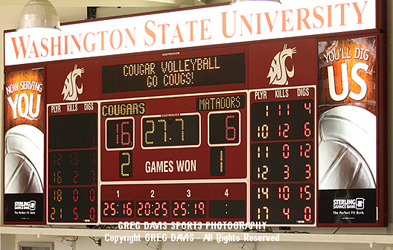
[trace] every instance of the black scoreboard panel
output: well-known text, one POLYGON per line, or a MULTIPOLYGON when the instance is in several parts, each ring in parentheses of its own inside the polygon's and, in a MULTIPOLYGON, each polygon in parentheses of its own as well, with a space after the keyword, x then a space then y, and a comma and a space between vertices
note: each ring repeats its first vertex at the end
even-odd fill
POLYGON ((165 60, 149 62, 141 62, 126 64, 102 66, 102 93, 110 93, 128 91, 153 90, 158 89, 199 86, 236 83, 240 83, 245 81, 245 53, 201 57, 185 58, 174 60, 165 60), (116 74, 113 72, 119 72, 116 74))
POLYGON ((316 124, 315 108, 316 104, 314 87, 300 87, 293 88, 278 88, 274 90, 259 90, 250 93, 252 97, 251 106, 251 185, 251 221, 265 221, 270 224, 313 224, 315 220, 315 171, 316 161, 315 138, 316 124), (277 101, 276 96, 280 95, 284 90, 288 98, 284 100, 277 101))
MULTIPOLYGON (((314 58, 318 50, 318 42, 315 38, 291 41, 256 43, 244 45, 201 49, 185 49, 168 57, 162 53, 150 53, 109 58, 78 63, 78 67, 84 67, 83 85, 86 89, 90 78, 94 91, 79 96, 77 101, 65 102, 60 94, 63 84, 48 86, 47 123, 47 223, 113 224, 120 221, 149 222, 196 221, 200 222, 239 221, 266 222, 270 225, 286 225, 317 226, 318 219, 318 195, 319 190, 318 161, 319 139, 318 122, 320 111, 317 100, 322 89, 318 84, 318 61, 314 58), (280 66, 287 78, 278 78, 280 66)), ((48 71, 67 76, 74 63, 61 63, 48 66, 48 71)))
POLYGON ((98 199, 98 130, 97 113, 98 107, 96 104, 90 105, 75 104, 63 106, 59 105, 53 106, 49 113, 56 114, 49 117, 48 157, 47 161, 48 167, 48 222, 72 222, 95 223, 99 220, 97 215, 98 209, 97 205, 98 199), (66 114, 70 109, 75 110, 84 110, 76 114, 66 114))

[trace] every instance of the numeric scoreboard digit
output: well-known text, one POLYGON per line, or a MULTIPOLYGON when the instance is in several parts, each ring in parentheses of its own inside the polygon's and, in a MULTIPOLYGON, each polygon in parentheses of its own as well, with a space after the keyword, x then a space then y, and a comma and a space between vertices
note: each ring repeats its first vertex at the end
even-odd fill
POLYGON ((314 131, 313 129, 314 125, 314 111, 313 113, 314 105, 314 101, 311 99, 307 99, 303 100, 291 100, 268 102, 260 102, 252 104, 252 140, 255 141, 279 140, 310 139, 313 137, 314 131))
POLYGON ((142 142, 143 148, 156 147, 163 147, 170 146, 168 147, 191 146, 196 146, 200 144, 200 115, 195 113, 196 114, 183 114, 178 116, 162 117, 155 117, 155 116, 142 118, 142 142))

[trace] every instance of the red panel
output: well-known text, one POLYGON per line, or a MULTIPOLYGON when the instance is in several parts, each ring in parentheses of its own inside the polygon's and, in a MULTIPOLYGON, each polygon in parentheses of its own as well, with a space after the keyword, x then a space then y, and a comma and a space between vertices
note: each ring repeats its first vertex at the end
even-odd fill
POLYGON ((63 63, 49 64, 47 67, 47 80, 48 86, 47 103, 55 103, 75 101, 83 101, 98 100, 101 92, 101 69, 97 60, 93 61, 83 61, 63 63))
MULTIPOLYGON (((246 157, 247 147, 247 136, 246 132, 247 120, 246 95, 245 91, 236 93, 184 96, 160 98, 124 100, 119 102, 102 103, 102 113, 101 122, 102 126, 101 135, 102 140, 101 147, 101 181, 160 180, 202 179, 233 178, 246 178, 246 171, 247 161, 246 157), (107 122, 116 119, 126 119, 127 117, 134 120, 134 128, 133 132, 134 144, 127 148, 107 148, 106 138, 122 137, 120 126, 117 133, 114 128, 108 132, 107 122), (180 126, 180 121, 175 121, 176 117, 195 116, 199 119, 199 124, 191 124, 184 120, 184 138, 198 136, 190 133, 200 133, 196 143, 192 144, 176 145, 170 142, 171 138, 169 127, 170 118, 175 123, 180 126), (231 140, 234 135, 230 134, 227 142, 209 143, 209 125, 213 115, 218 114, 228 115, 228 124, 221 122, 218 129, 225 134, 225 132, 231 133, 234 129, 238 130, 237 141, 231 140), (216 174, 211 173, 211 148, 225 148, 224 168, 216 174), (110 116, 112 110, 121 107, 121 104, 138 105, 135 116, 131 113, 127 116, 110 116), (160 133, 162 138, 164 123, 168 123, 168 134, 167 143, 163 143, 159 146, 144 144, 146 140, 151 141, 154 135, 160 133), (142 122, 155 117, 163 119, 167 117, 168 121, 155 121, 154 134, 151 123, 146 125, 147 129, 143 131, 142 122), (121 164, 126 168, 132 164, 132 176, 121 176, 121 164), (203 110, 199 111, 199 101, 203 100, 210 100, 210 106, 201 106, 203 110), (128 152, 124 159, 119 160, 120 152, 128 152), (237 122, 236 129, 232 127, 231 122, 237 122), (243 108, 235 108, 243 102, 243 108), (222 105, 215 100, 223 100, 222 105), (132 163, 127 163, 132 157, 132 163), (185 168, 181 171, 182 164, 185 168), (244 98, 241 102, 239 98, 244 98), (193 129, 188 129, 190 125, 193 129)), ((182 132, 178 127, 177 135, 171 136, 180 136, 182 132)), ((128 133, 124 128, 123 132, 128 133)))
POLYGON ((253 44, 249 46, 249 59, 250 59, 248 76, 250 89, 260 88, 307 85, 311 84, 314 85, 318 81, 316 72, 312 69, 317 69, 317 45, 316 40, 310 39, 304 39, 300 40, 283 40, 272 42, 253 44))

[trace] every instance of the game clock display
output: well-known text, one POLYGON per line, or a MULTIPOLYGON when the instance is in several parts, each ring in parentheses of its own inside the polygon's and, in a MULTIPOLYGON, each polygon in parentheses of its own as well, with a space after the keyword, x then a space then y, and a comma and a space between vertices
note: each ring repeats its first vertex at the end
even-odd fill
POLYGON ((199 138, 200 130, 200 114, 180 114, 182 115, 171 117, 157 117, 153 116, 147 117, 143 117, 142 122, 142 133, 144 136, 143 144, 143 148, 151 147, 164 146, 183 146, 190 145, 188 146, 196 145, 200 144, 199 138))

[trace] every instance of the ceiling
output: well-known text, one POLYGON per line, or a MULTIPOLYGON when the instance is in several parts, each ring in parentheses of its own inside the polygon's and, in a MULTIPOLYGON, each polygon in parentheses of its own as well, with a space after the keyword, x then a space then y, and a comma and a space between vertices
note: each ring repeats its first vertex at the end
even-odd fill
MULTIPOLYGON (((202 6, 206 5, 231 2, 231 0, 109 0, 52 0, 48 0, 53 4, 57 11, 61 22, 66 22, 83 20, 87 18, 87 7, 97 7, 96 17, 99 18, 123 15, 135 14, 142 13, 175 9, 187 7, 202 6)), ((29 0, 0 0, 0 6, 13 6, 22 8, 29 0)))

